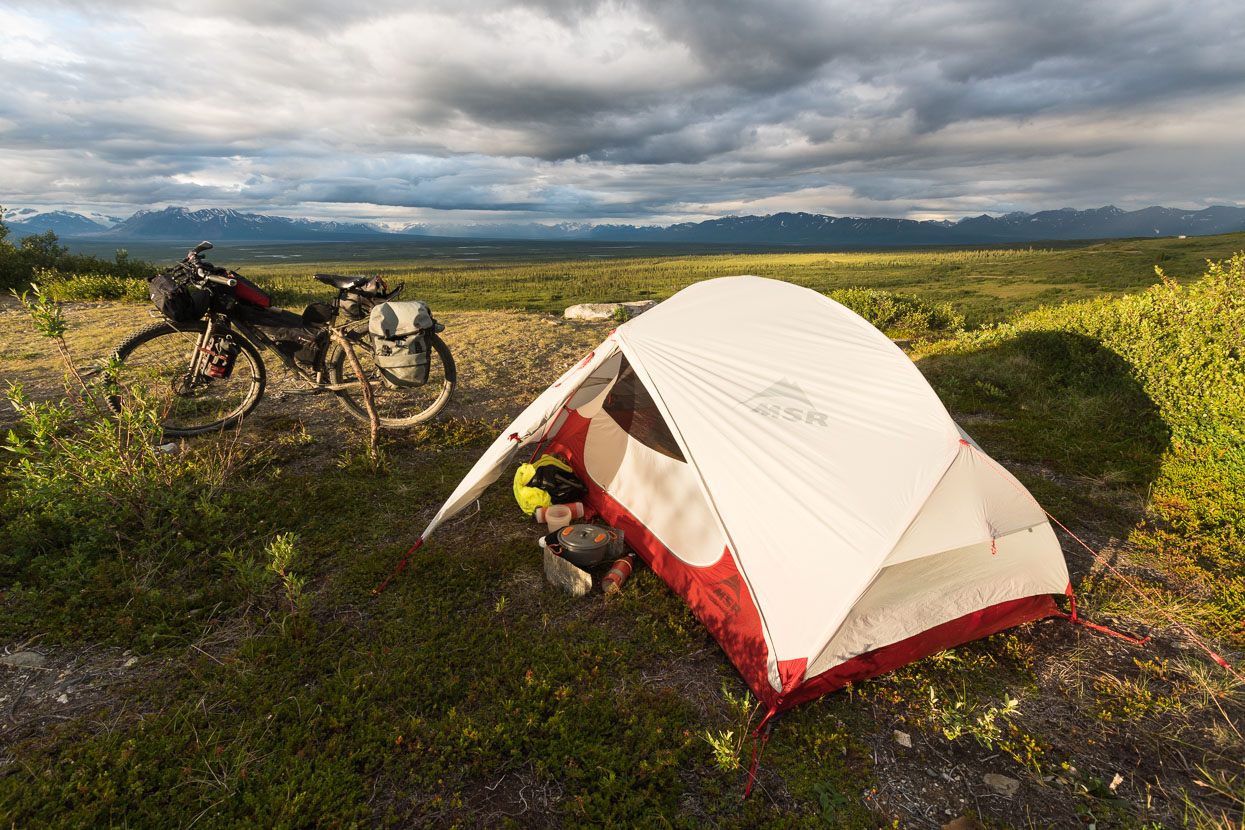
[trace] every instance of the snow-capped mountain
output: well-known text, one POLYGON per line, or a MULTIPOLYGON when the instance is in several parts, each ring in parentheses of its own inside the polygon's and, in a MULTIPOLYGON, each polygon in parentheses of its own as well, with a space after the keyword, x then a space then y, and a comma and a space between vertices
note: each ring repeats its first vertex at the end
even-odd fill
POLYGON ((7 212, 5 220, 15 239, 52 230, 59 237, 81 237, 139 241, 149 240, 280 241, 395 239, 437 235, 470 238, 795 245, 838 247, 879 247, 897 245, 941 245, 1215 234, 1245 231, 1245 208, 1218 206, 1192 211, 1157 206, 1129 212, 1109 206, 1090 210, 1065 209, 997 216, 984 215, 953 221, 918 221, 892 218, 840 217, 806 213, 781 213, 764 216, 738 216, 665 226, 509 223, 450 226, 416 224, 386 229, 374 224, 296 219, 217 208, 196 210, 179 207, 139 211, 124 221, 95 214, 88 216, 68 211, 39 212, 26 207, 7 212))

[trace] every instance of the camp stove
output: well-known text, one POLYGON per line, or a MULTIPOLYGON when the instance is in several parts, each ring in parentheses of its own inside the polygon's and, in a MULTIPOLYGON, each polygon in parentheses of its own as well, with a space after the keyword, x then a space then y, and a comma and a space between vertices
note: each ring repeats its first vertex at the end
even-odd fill
POLYGON ((622 530, 606 526, 584 523, 569 525, 544 537, 542 541, 548 550, 583 570, 588 570, 607 560, 621 557, 625 552, 622 530))

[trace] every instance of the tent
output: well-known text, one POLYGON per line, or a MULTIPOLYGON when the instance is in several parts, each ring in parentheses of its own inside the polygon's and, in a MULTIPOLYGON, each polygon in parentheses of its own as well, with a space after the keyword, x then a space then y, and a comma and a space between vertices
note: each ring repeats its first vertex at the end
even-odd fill
POLYGON ((624 530, 627 542, 664 581, 685 599, 771 714, 939 651, 1058 611, 1052 596, 1070 588, 1065 560, 1044 512, 1018 481, 988 457, 954 421, 909 358, 866 320, 818 292, 780 281, 741 275, 696 283, 616 329, 600 346, 549 386, 494 442, 432 519, 417 546, 444 521, 471 503, 513 463, 546 452, 565 457, 590 489, 585 502, 603 521, 624 530))

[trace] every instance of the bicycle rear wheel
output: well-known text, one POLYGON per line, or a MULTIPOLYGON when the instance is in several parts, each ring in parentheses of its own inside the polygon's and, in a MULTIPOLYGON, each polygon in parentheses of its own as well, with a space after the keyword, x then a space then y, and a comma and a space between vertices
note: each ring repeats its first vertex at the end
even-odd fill
MULTIPOLYGON (((425 334, 430 346, 430 368, 427 382, 419 387, 393 387, 385 382, 373 361, 371 339, 366 318, 344 328, 343 335, 351 345, 364 374, 368 378, 373 394, 375 407, 382 427, 393 428, 413 426, 433 418, 448 403, 456 384, 456 370, 450 350, 435 333, 425 334)), ((356 380, 355 372, 345 352, 337 342, 333 340, 325 357, 325 365, 334 384, 349 383, 356 380)), ((339 400, 356 417, 367 420, 368 415, 361 387, 337 393, 339 400)))
POLYGON ((153 402, 161 414, 161 423, 166 437, 190 436, 233 427, 257 405, 266 383, 265 367, 256 348, 235 332, 232 336, 239 350, 228 378, 217 378, 190 371, 198 345, 207 325, 201 321, 187 324, 156 323, 135 333, 116 348, 104 372, 108 405, 117 414, 141 401, 153 402))

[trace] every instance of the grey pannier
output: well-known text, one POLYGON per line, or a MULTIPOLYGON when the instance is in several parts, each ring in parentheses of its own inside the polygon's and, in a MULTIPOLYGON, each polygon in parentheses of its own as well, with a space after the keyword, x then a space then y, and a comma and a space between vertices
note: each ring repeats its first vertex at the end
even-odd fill
POLYGON ((372 340, 374 360, 387 385, 398 387, 413 387, 425 384, 429 373, 429 343, 426 334, 434 329, 435 324, 427 304, 421 301, 381 303, 372 309, 369 320, 369 330, 372 340))

